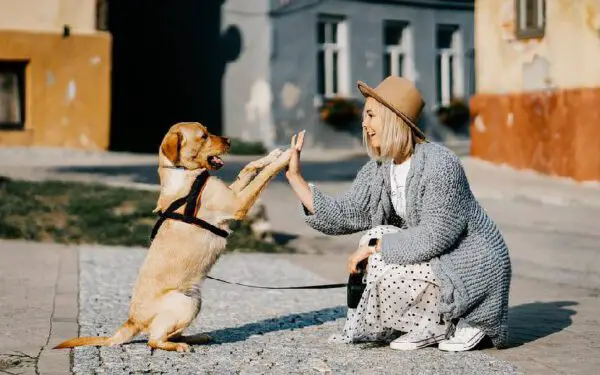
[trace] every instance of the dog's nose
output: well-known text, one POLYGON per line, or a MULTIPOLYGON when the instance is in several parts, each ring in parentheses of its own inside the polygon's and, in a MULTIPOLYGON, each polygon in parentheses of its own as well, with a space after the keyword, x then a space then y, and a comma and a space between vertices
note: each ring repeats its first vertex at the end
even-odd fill
POLYGON ((225 143, 229 146, 231 145, 231 140, 229 138, 225 138, 225 136, 223 139, 225 143))

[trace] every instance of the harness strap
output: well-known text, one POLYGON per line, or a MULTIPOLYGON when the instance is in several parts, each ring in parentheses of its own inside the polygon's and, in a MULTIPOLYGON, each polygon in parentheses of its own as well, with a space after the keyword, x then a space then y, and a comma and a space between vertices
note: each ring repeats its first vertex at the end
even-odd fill
POLYGON ((153 240, 164 221, 168 219, 176 220, 195 225, 210 231, 215 234, 222 237, 227 238, 229 234, 228 232, 196 217, 199 205, 201 194, 209 176, 208 172, 204 171, 198 176, 196 178, 188 195, 176 200, 163 212, 158 212, 159 217, 152 230, 151 235, 151 240, 153 240), (184 214, 177 213, 174 211, 185 205, 184 214))
POLYGON ((189 224, 193 224, 202 228, 210 231, 213 233, 225 238, 230 234, 228 232, 209 223, 203 220, 199 219, 195 217, 187 216, 177 213, 166 213, 162 216, 166 219, 172 219, 184 222, 189 224))
POLYGON ((186 206, 184 210, 184 215, 187 217, 195 217, 197 213, 200 201, 201 194, 209 176, 208 172, 204 171, 195 180, 192 185, 190 192, 187 197, 186 202, 186 206))

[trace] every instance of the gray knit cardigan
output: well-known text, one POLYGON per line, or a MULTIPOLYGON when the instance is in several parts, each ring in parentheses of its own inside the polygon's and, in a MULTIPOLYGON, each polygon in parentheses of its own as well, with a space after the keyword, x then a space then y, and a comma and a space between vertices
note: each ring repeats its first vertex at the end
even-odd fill
POLYGON ((426 142, 416 146, 407 178, 406 192, 407 202, 405 221, 395 214, 390 198, 390 162, 370 161, 360 170, 349 191, 334 198, 327 195, 311 184, 315 214, 311 214, 304 209, 305 220, 313 228, 323 233, 333 235, 348 234, 366 230, 381 224, 395 225, 405 229, 397 233, 383 235, 381 244, 383 260, 395 264, 411 264, 428 261, 441 284, 440 313, 447 319, 463 318, 471 325, 482 329, 492 340, 496 347, 506 346, 508 339, 508 303, 511 267, 508 249, 498 229, 474 197, 459 159, 452 151, 438 144, 426 142))

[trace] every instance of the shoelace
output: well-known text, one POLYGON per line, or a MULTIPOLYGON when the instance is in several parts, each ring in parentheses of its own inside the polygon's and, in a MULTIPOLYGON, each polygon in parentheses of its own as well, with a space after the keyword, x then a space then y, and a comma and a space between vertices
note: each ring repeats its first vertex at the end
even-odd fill
POLYGON ((425 327, 425 328, 419 330, 415 330, 404 335, 400 336, 399 340, 404 341, 411 342, 416 340, 417 341, 428 338, 434 337, 442 333, 440 332, 436 332, 436 330, 425 327))

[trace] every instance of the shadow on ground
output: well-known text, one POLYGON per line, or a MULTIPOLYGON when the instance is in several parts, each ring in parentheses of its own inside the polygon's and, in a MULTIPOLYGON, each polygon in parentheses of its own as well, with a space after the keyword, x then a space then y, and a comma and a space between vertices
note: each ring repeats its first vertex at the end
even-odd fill
MULTIPOLYGON (((579 304, 573 301, 557 301, 555 302, 535 302, 509 308, 510 341, 509 348, 514 348, 564 330, 572 324, 571 318, 576 312, 568 307, 579 304)), ((252 336, 287 330, 301 329, 307 327, 319 325, 346 317, 346 306, 337 306, 304 313, 291 314, 246 324, 241 326, 221 329, 205 333, 213 338, 211 345, 216 345, 244 341, 252 336)), ((479 346, 482 348, 491 347, 491 343, 487 342, 479 346)), ((146 342, 142 340, 136 340, 131 343, 146 342)), ((194 335, 190 331, 189 335, 194 335)))
MULTIPOLYGON (((126 165, 104 166, 79 166, 55 168, 54 171, 60 173, 90 175, 97 175, 97 177, 126 179, 135 183, 158 184, 159 182, 156 163, 151 165, 126 165)), ((341 160, 322 162, 313 162, 307 161, 302 163, 302 169, 304 177, 309 181, 336 181, 341 182, 348 181, 352 181, 361 167, 369 159, 365 156, 360 156, 341 160)), ((246 164, 242 162, 227 162, 221 170, 212 172, 211 173, 227 182, 233 182, 241 170, 246 164)), ((283 181, 285 176, 281 173, 273 181, 283 181)))
POLYGON ((222 344, 243 341, 254 335, 261 335, 272 332, 305 328, 305 327, 319 325, 328 322, 337 320, 346 316, 346 307, 342 306, 338 306, 309 312, 305 313, 293 314, 246 324, 242 326, 222 329, 206 333, 214 339, 213 344, 222 344))
POLYGON ((510 348, 518 347, 527 343, 532 342, 563 330, 571 325, 572 321, 571 317, 576 314, 576 311, 568 307, 579 305, 574 301, 555 301, 553 302, 535 302, 512 307, 509 310, 510 348))
MULTIPOLYGON (((564 330, 572 324, 571 318, 576 312, 568 307, 579 304, 573 301, 556 301, 554 302, 535 302, 521 305, 510 308, 509 313, 510 337, 510 347, 514 348, 564 330)), ((264 320, 237 327, 227 328, 206 333, 214 339, 215 344, 231 343, 245 340, 254 335, 260 335, 272 332, 293 329, 299 329, 332 321, 346 317, 346 306, 339 306, 305 313, 287 315, 276 318, 264 320)))
MULTIPOLYGON (((157 163, 149 164, 117 165, 96 165, 59 167, 52 170, 57 173, 62 174, 78 175, 100 179, 113 178, 121 180, 126 180, 133 183, 158 184, 157 163)), ((368 155, 357 155, 340 160, 322 161, 302 161, 302 168, 303 175, 307 181, 316 182, 349 182, 353 180, 362 166, 369 160, 368 155)), ((225 156, 225 166, 220 170, 211 173, 229 183, 233 182, 243 167, 250 161, 260 158, 260 156, 249 156, 246 161, 228 161, 225 156)), ((469 154, 468 148, 459 145, 450 147, 456 154, 462 157, 469 154)), ((273 181, 285 181, 284 174, 280 173, 273 181)))

